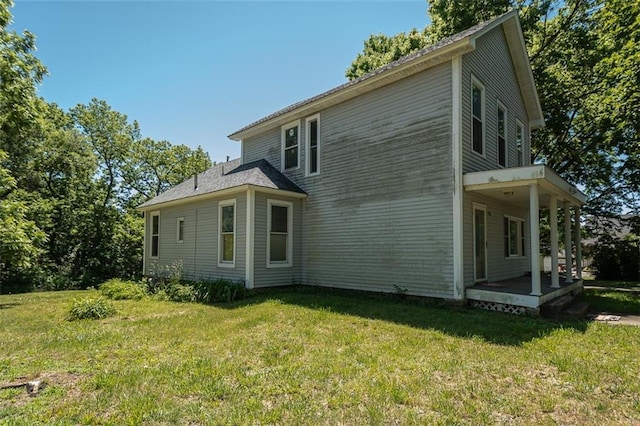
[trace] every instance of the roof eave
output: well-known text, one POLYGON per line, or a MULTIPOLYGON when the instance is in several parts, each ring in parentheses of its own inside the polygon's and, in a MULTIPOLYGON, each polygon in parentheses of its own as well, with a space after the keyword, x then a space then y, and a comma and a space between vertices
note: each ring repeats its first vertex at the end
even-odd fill
POLYGON ((448 61, 455 56, 474 50, 475 46, 471 42, 471 38, 467 36, 415 59, 378 74, 307 104, 240 131, 231 134, 227 137, 233 140, 239 141, 259 134, 275 126, 283 125, 300 117, 309 115, 376 89, 448 61))
POLYGON ((143 204, 135 208, 136 210, 142 212, 160 209, 183 204, 214 198, 223 197, 232 194, 245 192, 250 189, 253 189, 257 191, 277 195, 293 198, 305 198, 309 197, 306 193, 302 193, 275 188, 266 187, 250 184, 246 184, 228 188, 226 188, 221 190, 192 195, 178 199, 147 205, 143 204))

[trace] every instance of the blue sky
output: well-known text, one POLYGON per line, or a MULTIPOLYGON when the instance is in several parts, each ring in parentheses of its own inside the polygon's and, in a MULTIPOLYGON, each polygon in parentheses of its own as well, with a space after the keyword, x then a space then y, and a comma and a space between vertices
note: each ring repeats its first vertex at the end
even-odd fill
POLYGON ((48 67, 50 74, 39 88, 40 95, 66 109, 81 103, 87 103, 94 97, 105 100, 116 110, 139 122, 144 136, 192 146, 201 145, 216 162, 240 156, 240 145, 227 139, 228 134, 274 111, 343 83, 345 70, 363 46, 363 41, 372 33, 394 34, 428 24, 425 0, 387 1, 292 1, 288 2, 208 1, 150 1, 128 2, 98 1, 40 1, 18 0, 12 11, 15 31, 29 30, 37 36, 38 58, 48 67))

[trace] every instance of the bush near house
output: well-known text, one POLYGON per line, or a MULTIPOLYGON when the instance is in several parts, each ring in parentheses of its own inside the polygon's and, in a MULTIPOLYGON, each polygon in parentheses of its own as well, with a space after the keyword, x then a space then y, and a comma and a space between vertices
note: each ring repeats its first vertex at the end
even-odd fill
POLYGON ((142 282, 127 281, 119 279, 112 279, 100 285, 100 293, 109 299, 116 300, 139 300, 147 296, 146 285, 142 282))

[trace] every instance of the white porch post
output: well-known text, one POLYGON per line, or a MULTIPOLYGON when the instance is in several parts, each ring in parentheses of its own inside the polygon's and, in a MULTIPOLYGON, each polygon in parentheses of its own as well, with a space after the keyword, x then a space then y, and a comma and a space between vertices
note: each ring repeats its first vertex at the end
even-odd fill
POLYGON ((571 215, 569 202, 565 201, 564 204, 564 222, 565 252, 566 262, 565 260, 566 270, 565 283, 573 283, 572 276, 572 238, 571 215))
POLYGON ((551 267, 551 288, 559 288, 558 257, 558 231, 557 208, 557 197, 551 194, 550 198, 549 209, 550 231, 551 267))
POLYGON ((542 295, 541 289, 540 272, 540 251, 539 247, 540 243, 539 238, 539 200, 538 187, 537 183, 532 183, 529 188, 530 212, 530 242, 531 270, 532 288, 531 295, 536 296, 542 295))
POLYGON ((581 235, 581 230, 580 217, 581 211, 579 205, 574 208, 575 222, 574 225, 575 234, 576 258, 576 274, 578 279, 582 279, 582 258, 581 235))

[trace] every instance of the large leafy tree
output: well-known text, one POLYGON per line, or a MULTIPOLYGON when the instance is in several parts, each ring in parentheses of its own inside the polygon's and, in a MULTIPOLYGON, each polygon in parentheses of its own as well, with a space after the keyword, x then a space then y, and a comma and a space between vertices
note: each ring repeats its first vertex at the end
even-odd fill
POLYGON ((640 91, 640 31, 639 26, 640 0, 568 0, 562 1, 540 0, 435 0, 430 2, 429 11, 431 25, 422 30, 413 29, 410 33, 422 40, 406 43, 407 35, 403 33, 391 37, 376 35, 365 41, 363 52, 358 55, 346 72, 348 79, 356 78, 388 62, 506 11, 512 7, 518 7, 531 62, 546 120, 546 127, 534 133, 532 140, 533 161, 545 161, 569 180, 583 187, 589 196, 588 208, 593 212, 616 212, 623 208, 634 207, 640 188, 640 151, 638 137, 638 98, 640 91))

